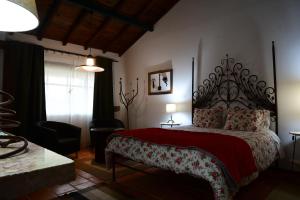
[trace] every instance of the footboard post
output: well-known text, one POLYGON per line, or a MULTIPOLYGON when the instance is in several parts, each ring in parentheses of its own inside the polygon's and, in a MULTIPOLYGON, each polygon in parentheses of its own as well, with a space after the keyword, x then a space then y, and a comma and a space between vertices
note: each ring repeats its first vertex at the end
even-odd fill
POLYGON ((112 181, 115 182, 116 181, 116 177, 115 166, 116 166, 115 159, 115 155, 116 154, 112 153, 112 181))

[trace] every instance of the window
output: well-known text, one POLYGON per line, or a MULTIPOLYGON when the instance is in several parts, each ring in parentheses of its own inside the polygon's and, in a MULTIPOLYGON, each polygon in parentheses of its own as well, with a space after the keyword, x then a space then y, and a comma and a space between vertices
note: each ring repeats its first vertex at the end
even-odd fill
POLYGON ((81 145, 86 147, 89 143, 89 136, 88 125, 92 118, 93 102, 94 80, 94 73, 88 72, 78 71, 74 70, 75 66, 66 64, 51 62, 45 62, 45 81, 46 103, 47 120, 52 121, 57 121, 69 123, 77 126, 82 128, 81 145))

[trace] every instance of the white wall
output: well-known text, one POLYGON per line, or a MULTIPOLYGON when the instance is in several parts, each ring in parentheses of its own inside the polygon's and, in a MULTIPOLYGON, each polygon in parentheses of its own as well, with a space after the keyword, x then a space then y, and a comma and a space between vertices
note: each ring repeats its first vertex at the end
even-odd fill
MULTIPOLYGON (((198 81, 206 77, 227 53, 232 57, 246 64, 253 72, 258 74, 261 79, 267 80, 269 84, 273 85, 271 47, 271 41, 276 40, 279 107, 279 134, 285 147, 291 147, 291 136, 287 133, 291 130, 300 130, 300 11, 300 1, 296 0, 188 0, 181 0, 155 26, 155 31, 147 33, 126 52, 123 57, 125 64, 128 84, 137 77, 144 80, 139 81, 144 85, 140 91, 140 95, 131 108, 131 127, 144 127, 159 126, 159 122, 167 120, 168 116, 165 112, 165 103, 178 103, 179 111, 174 116, 175 121, 185 124, 191 124, 191 67, 192 57, 196 57, 199 70, 198 81), (171 60, 174 73, 174 94, 150 96, 147 95, 147 73, 154 66, 171 60)), ((286 152, 290 155, 292 149, 288 148, 286 152)), ((297 153, 297 158, 300 159, 300 148, 297 153)))

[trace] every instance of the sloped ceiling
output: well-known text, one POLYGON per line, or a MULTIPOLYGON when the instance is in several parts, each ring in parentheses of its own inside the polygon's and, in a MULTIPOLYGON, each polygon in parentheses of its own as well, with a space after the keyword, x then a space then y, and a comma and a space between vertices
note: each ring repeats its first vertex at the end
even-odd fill
POLYGON ((153 31, 155 23, 175 5, 180 0, 36 0, 40 23, 38 28, 27 33, 35 36, 39 39, 47 38, 62 41, 63 45, 70 43, 81 45, 86 48, 90 47, 103 50, 105 52, 109 51, 121 55, 141 37, 146 31, 153 31))

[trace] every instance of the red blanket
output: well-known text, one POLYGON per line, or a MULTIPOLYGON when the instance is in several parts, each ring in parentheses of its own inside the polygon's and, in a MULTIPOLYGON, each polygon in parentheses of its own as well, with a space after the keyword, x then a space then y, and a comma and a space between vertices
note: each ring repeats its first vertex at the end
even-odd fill
POLYGON ((206 151, 215 156, 218 160, 222 162, 229 173, 236 183, 239 183, 242 178, 250 175, 257 170, 255 162, 249 145, 243 140, 237 137, 226 135, 214 133, 203 133, 178 130, 173 130, 157 128, 148 128, 144 129, 139 129, 114 132, 114 136, 120 135, 123 136, 130 137, 147 142, 153 143, 161 145, 175 146, 179 148, 197 148, 206 151))

